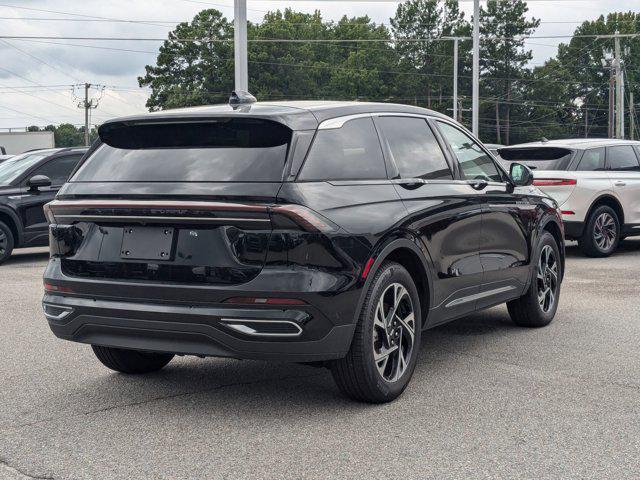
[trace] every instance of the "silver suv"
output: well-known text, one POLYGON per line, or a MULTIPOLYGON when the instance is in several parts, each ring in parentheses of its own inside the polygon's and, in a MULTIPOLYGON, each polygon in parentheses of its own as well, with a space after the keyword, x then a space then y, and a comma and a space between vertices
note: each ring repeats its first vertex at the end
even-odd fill
POLYGON ((501 160, 507 167, 513 162, 524 163, 534 171, 534 185, 556 200, 560 206, 565 226, 565 238, 577 240, 582 251, 588 256, 599 257, 608 256, 615 251, 620 240, 626 237, 640 235, 640 142, 624 140, 600 139, 567 139, 536 142, 501 148, 497 151, 501 160))

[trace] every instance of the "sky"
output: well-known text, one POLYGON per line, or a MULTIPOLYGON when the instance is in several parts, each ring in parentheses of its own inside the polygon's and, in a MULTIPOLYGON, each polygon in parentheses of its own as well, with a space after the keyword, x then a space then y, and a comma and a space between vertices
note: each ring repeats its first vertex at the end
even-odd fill
MULTIPOLYGON (((88 82, 106 87, 90 89, 90 93, 99 106, 92 111, 92 123, 100 123, 108 118, 144 112, 148 91, 137 86, 137 77, 143 74, 145 65, 154 64, 160 42, 61 40, 34 40, 0 39, 0 129, 23 129, 27 126, 65 123, 82 124, 84 120, 83 111, 77 106, 84 94, 83 88, 71 86, 88 82)), ((231 20, 233 16, 233 0, 70 0, 0 0, 0 36, 68 36, 141 37, 164 38, 177 22, 190 21, 200 9, 217 8, 231 20), (104 18, 142 21, 150 23, 106 22, 104 18)), ((542 20, 535 36, 570 35, 580 23, 614 11, 640 11, 640 0, 529 0, 529 15, 542 20)), ((289 7, 309 13, 319 8, 326 20, 339 19, 342 15, 353 16, 368 15, 377 23, 387 23, 394 14, 398 2, 382 1, 356 2, 342 1, 280 1, 248 0, 248 18, 258 23, 267 11, 289 7)), ((536 65, 555 55, 560 39, 533 39, 527 42, 534 54, 532 64, 536 65)), ((469 19, 474 5, 468 0, 459 0, 469 19)))

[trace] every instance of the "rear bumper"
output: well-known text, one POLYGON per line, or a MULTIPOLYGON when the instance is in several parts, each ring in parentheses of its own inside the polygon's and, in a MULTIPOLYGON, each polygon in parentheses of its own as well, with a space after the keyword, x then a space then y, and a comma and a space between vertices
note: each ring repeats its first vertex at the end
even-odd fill
POLYGON ((573 239, 578 239, 582 236, 584 229, 584 222, 564 221, 565 238, 575 240, 573 239))
POLYGON ((63 273, 59 259, 52 258, 45 272, 44 281, 60 290, 44 294, 43 305, 50 328, 57 337, 72 341, 111 347, 191 355, 294 362, 322 361, 344 357, 348 351, 355 328, 356 310, 361 288, 335 279, 330 283, 325 273, 318 279, 313 272, 297 276, 298 282, 288 282, 286 273, 280 274, 280 281, 273 280, 277 272, 258 276, 253 282, 237 287, 197 286, 176 284, 114 281, 71 277, 63 273), (304 300, 303 304, 289 305, 232 304, 224 302, 228 297, 282 297, 304 300))
POLYGON ((233 331, 228 325, 253 320, 295 323, 303 333, 310 327, 314 319, 309 313, 301 310, 286 310, 247 308, 217 308, 85 299, 53 294, 44 294, 43 306, 50 328, 56 336, 62 339, 83 343, 122 348, 190 355, 298 362, 315 361, 342 358, 349 348, 355 325, 332 326, 321 338, 310 340, 301 336, 255 336, 233 331))

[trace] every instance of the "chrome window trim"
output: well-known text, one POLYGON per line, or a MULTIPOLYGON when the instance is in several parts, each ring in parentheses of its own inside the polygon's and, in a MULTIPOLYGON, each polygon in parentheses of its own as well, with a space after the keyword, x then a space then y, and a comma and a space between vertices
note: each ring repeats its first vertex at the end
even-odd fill
POLYGON ((343 127, 345 123, 351 120, 365 118, 371 118, 373 113, 363 113, 361 114, 354 114, 345 116, 337 117, 325 120, 318 125, 318 130, 323 130, 338 129, 343 127))

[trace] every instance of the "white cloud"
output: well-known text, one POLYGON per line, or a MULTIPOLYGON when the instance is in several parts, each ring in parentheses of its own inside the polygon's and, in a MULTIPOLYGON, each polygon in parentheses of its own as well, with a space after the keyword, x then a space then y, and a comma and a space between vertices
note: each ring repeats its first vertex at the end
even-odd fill
MULTIPOLYGON (((98 109, 92 112, 94 121, 99 122, 114 115, 124 115, 145 111, 146 90, 125 90, 120 88, 137 89, 137 76, 143 74, 145 65, 155 62, 156 52, 160 42, 95 42, 80 40, 50 40, 45 43, 11 39, 10 44, 0 42, 0 127, 19 127, 34 124, 69 122, 79 124, 83 122, 83 112, 75 106, 79 100, 72 93, 71 88, 55 87, 48 89, 26 88, 22 94, 2 87, 11 86, 60 85, 86 82, 114 86, 105 90, 98 109), (106 47, 139 52, 114 51, 90 47, 106 47), (83 45, 79 46, 60 45, 55 43, 83 45)), ((51 12, 33 11, 3 5, 122 19, 155 21, 190 21, 199 10, 210 7, 219 9, 230 19, 233 15, 233 0, 93 0, 82 3, 75 0, 8 0, 0 6, 0 17, 81 18, 51 12)), ((173 26, 101 22, 16 20, 0 19, 1 32, 5 35, 139 37, 164 37, 173 26)), ((530 1, 530 14, 544 21, 535 35, 543 36, 571 34, 579 23, 544 23, 549 22, 581 21, 614 11, 637 10, 637 0, 618 0, 614 2, 603 0, 530 1)), ((369 15, 377 23, 387 23, 397 5, 391 2, 281 1, 249 0, 249 19, 258 22, 266 11, 288 7, 307 12, 319 9, 326 19, 338 19, 343 16, 369 15)), ((535 56, 533 63, 541 63, 555 54, 559 40, 546 39, 529 42, 535 56)), ((469 17, 473 5, 468 1, 462 1, 462 7, 469 17)))

